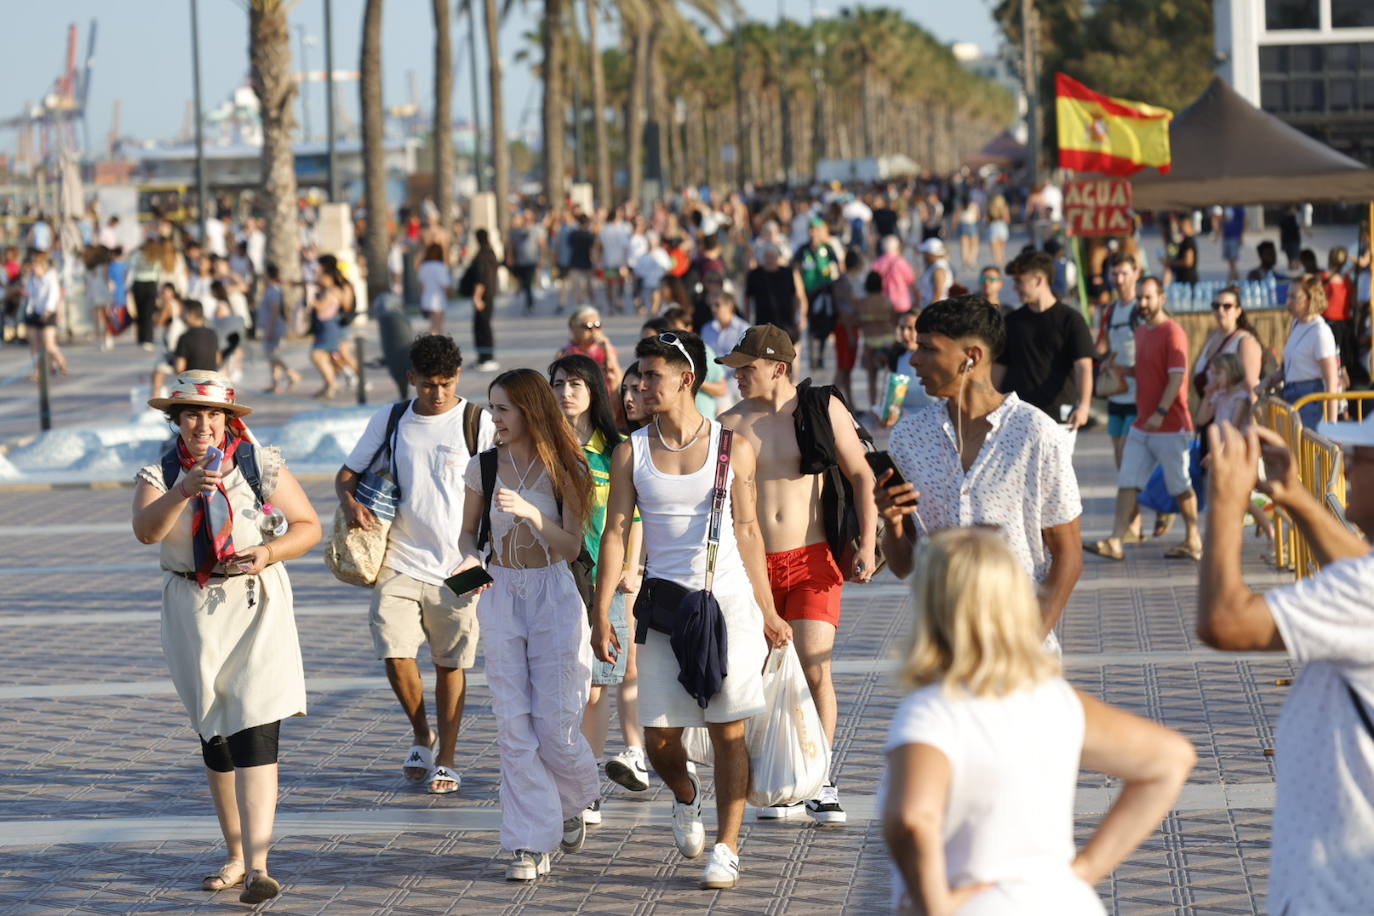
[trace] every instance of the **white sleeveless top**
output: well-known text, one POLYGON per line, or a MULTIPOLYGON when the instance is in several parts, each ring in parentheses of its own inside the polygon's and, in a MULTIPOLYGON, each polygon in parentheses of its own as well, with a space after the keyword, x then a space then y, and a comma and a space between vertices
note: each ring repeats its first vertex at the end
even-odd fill
MULTIPOLYGON (((710 434, 707 458, 695 473, 684 475, 666 474, 655 467, 651 458, 648 426, 635 431, 629 436, 633 453, 633 478, 636 488, 638 509, 643 525, 645 551, 647 555, 646 577, 667 579, 693 589, 704 588, 707 534, 715 476, 715 464, 721 427, 718 422, 710 421, 710 434)), ((716 567, 716 586, 718 590, 734 584, 736 578, 745 576, 734 533, 730 489, 735 476, 732 468, 728 474, 716 567)))

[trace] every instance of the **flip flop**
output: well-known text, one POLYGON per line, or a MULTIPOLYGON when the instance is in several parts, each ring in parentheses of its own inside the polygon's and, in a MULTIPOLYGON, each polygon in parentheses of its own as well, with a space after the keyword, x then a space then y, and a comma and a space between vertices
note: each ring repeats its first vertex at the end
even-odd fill
POLYGON ((246 883, 239 899, 242 903, 256 904, 272 899, 281 893, 282 885, 275 879, 268 875, 256 873, 252 879, 246 883))
POLYGON ((1167 534, 1174 524, 1175 517, 1175 513, 1159 513, 1156 518, 1156 523, 1153 532, 1153 538, 1159 538, 1167 534))
POLYGON ((403 773, 409 780, 418 781, 426 778, 426 776, 434 767, 433 755, 437 740, 437 733, 428 746, 420 745, 412 745, 403 763, 403 773), (424 773, 418 776, 412 776, 404 771, 408 769, 424 769, 424 773))
POLYGON ((1202 552, 1201 548, 1191 548, 1185 545, 1178 545, 1165 551, 1164 556, 1165 559, 1188 559, 1196 562, 1201 560, 1202 556, 1202 552))
POLYGON ((215 892, 237 886, 243 882, 246 875, 243 861, 228 861, 216 871, 205 876, 202 880, 201 888, 208 892, 215 892))
POLYGON ((429 794, 444 795, 458 792, 461 786, 461 779, 458 773, 445 766, 440 765, 433 768, 429 775, 427 786, 429 794), (453 784, 451 788, 436 788, 436 783, 440 781, 448 781, 453 784))
POLYGON ((1124 552, 1120 550, 1113 550, 1108 540, 1102 540, 1095 542, 1084 542, 1083 547, 1085 551, 1111 560, 1118 561, 1124 560, 1124 552))

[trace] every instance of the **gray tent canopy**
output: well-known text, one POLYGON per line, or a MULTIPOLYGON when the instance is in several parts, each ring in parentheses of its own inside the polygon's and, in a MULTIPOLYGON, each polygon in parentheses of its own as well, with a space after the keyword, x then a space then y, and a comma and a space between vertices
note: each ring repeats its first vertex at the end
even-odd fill
POLYGON ((1172 170, 1166 176, 1152 170, 1134 176, 1132 205, 1137 211, 1200 208, 1215 205, 1278 204, 1297 202, 1336 202, 1353 203, 1374 201, 1374 171, 1299 131, 1249 103, 1218 76, 1197 100, 1177 115, 1170 124, 1172 170))

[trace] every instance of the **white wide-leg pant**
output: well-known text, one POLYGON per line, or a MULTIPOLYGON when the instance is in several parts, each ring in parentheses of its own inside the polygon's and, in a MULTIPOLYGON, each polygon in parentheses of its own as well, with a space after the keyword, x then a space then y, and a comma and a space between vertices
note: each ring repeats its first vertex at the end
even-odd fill
POLYGON ((488 570, 495 582, 482 596, 478 608, 485 658, 485 671, 497 724, 501 766, 502 847, 511 851, 553 852, 560 844, 563 820, 579 814, 599 795, 598 765, 581 731, 582 714, 589 695, 592 656, 586 611, 566 562, 542 568, 514 570, 492 564, 488 570))

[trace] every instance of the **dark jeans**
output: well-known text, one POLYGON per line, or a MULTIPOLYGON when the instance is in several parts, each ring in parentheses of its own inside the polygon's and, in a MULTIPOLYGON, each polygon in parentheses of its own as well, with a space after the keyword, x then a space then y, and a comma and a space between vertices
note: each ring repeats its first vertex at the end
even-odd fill
POLYGON ((534 310, 533 286, 537 265, 533 264, 517 264, 511 269, 525 298, 525 307, 527 312, 534 310))
POLYGON ((155 281, 138 281, 133 283, 131 290, 136 309, 136 328, 137 340, 141 344, 154 342, 154 324, 158 286, 155 281))
MULTIPOLYGON (((1325 391, 1323 379, 1309 379, 1285 383, 1282 389, 1282 399, 1291 405, 1306 395, 1325 391)), ((1299 413, 1303 426, 1309 429, 1314 429, 1324 416, 1324 402, 1319 401, 1309 403, 1300 408, 1299 413)))
POLYGON ((1333 333, 1341 365, 1346 369, 1352 388, 1365 387, 1370 383, 1369 373, 1360 360, 1354 319, 1344 319, 1342 320, 1326 320, 1333 333))
POLYGON ((473 320, 473 327, 474 343, 479 363, 494 360, 494 339, 491 321, 491 313, 492 307, 488 306, 485 310, 474 309, 473 320))

